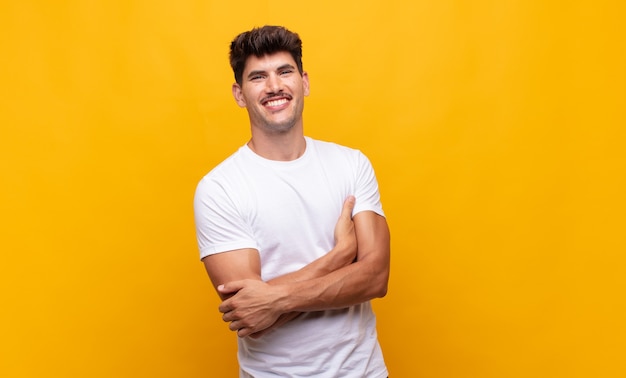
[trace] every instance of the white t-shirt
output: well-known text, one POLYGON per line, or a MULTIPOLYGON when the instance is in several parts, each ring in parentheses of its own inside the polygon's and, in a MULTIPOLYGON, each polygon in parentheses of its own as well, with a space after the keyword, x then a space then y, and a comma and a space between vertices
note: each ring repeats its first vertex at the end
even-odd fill
MULTIPOLYGON (((300 158, 292 161, 275 161, 261 158, 245 145, 215 168, 200 181, 196 191, 194 206, 197 235, 201 258, 213 254, 244 248, 252 248, 259 251, 262 267, 261 278, 265 281, 299 269, 330 251, 334 245, 334 229, 344 201, 350 195, 357 197, 353 215, 362 211, 372 211, 384 216, 376 179, 370 162, 360 151, 306 137, 306 150, 300 158)), ((374 315, 369 301, 346 309, 308 312, 256 339, 238 337, 239 351, 240 377, 358 377, 376 378, 388 376, 377 337, 374 315)))

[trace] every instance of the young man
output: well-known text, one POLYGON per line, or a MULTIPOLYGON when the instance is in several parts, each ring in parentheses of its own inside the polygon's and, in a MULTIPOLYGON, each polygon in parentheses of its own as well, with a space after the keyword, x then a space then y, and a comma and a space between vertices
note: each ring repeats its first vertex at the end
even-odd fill
POLYGON ((240 34, 231 43, 230 60, 235 76, 232 92, 238 105, 246 108, 250 120, 251 140, 204 177, 198 185, 194 202, 196 228, 201 257, 212 282, 223 301, 219 307, 223 319, 238 336, 240 377, 355 377, 382 378, 388 375, 377 337, 375 319, 369 300, 386 295, 389 272, 390 247, 388 227, 383 213, 376 179, 370 161, 359 151, 304 136, 302 115, 305 96, 309 95, 309 77, 302 69, 300 36, 281 27, 265 26, 240 34))

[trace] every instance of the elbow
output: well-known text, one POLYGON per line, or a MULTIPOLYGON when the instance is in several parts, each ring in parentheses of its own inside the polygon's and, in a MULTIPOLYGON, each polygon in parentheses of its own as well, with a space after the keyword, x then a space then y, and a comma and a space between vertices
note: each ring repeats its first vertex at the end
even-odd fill
POLYGON ((388 285, 386 282, 383 284, 378 286, 375 297, 378 298, 382 298, 386 296, 388 291, 388 285))
POLYGON ((389 275, 387 271, 387 274, 382 274, 372 287, 373 289, 373 297, 376 298, 382 298, 386 296, 388 291, 388 283, 389 275))

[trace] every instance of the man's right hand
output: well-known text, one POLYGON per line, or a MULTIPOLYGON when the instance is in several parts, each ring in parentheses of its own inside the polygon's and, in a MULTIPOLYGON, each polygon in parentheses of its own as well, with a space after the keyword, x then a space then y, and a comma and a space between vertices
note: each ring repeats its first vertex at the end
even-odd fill
MULTIPOLYGON (((205 257, 203 261, 210 277, 220 296, 231 307, 221 307, 220 311, 226 314, 241 306, 244 300, 240 297, 235 299, 234 305, 231 299, 236 297, 242 287, 236 286, 233 281, 247 282, 245 294, 251 294, 254 287, 257 293, 269 288, 261 280, 261 265, 258 250, 248 248, 215 254, 205 257), (222 289, 217 288, 223 284, 222 289)), ((355 196, 349 196, 344 202, 341 213, 334 230, 335 246, 326 254, 297 271, 272 279, 266 283, 271 285, 288 284, 300 281, 318 278, 351 264, 355 261, 358 249, 355 228, 351 215, 355 205, 355 196)), ((260 337, 272 329, 285 323, 298 316, 299 312, 291 312, 280 315, 276 321, 277 312, 263 318, 262 322, 250 314, 232 313, 222 320, 231 322, 235 321, 231 329, 239 331, 240 336, 260 337)), ((249 305, 247 297, 244 306, 249 305)), ((253 294, 256 299, 263 297, 253 294)))

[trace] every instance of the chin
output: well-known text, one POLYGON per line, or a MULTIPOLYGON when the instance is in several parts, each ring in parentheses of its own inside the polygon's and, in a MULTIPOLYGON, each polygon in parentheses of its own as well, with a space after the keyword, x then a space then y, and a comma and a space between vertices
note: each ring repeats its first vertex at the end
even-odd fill
POLYGON ((265 123, 264 128, 267 130, 272 131, 278 133, 282 133, 287 132, 293 128, 295 126, 296 122, 289 120, 289 121, 277 123, 265 123))

